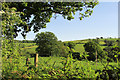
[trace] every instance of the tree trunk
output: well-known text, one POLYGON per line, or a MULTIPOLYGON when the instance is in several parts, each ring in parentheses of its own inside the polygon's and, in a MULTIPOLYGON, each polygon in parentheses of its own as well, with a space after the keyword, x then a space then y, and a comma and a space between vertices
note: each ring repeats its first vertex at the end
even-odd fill
POLYGON ((34 63, 34 64, 37 68, 38 64, 38 54, 35 54, 34 63))

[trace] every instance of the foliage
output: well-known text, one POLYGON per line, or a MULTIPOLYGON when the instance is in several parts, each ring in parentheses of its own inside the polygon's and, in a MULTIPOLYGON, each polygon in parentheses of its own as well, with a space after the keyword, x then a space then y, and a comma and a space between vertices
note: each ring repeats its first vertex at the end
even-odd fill
POLYGON ((120 73, 118 68, 115 66, 109 65, 109 62, 108 64, 104 66, 103 70, 96 70, 95 73, 99 73, 98 77, 97 75, 97 80, 101 79, 108 80, 108 79, 111 80, 109 79, 114 80, 118 80, 119 78, 118 74, 120 73))
MULTIPOLYGON (((4 12, 2 14, 2 33, 3 37, 2 50, 2 56, 4 57, 5 55, 6 58, 10 58, 8 57, 16 55, 14 51, 15 51, 14 38, 14 36, 17 34, 14 33, 15 27, 14 25, 17 24, 21 24, 22 22, 22 21, 19 16, 19 14, 23 14, 19 12, 18 13, 14 12, 16 11, 16 8, 10 8, 6 7, 4 12)), ((5 7, 4 5, 3 7, 5 7)))
POLYGON ((15 44, 14 42, 14 38, 17 34, 15 32, 16 28, 15 25, 18 24, 23 24, 23 23, 20 17, 19 16, 20 14, 24 14, 20 12, 16 12, 16 8, 9 8, 5 6, 3 6, 4 10, 3 12, 2 10, 2 40, 3 38, 2 43, 2 78, 12 78, 14 77, 15 78, 19 76, 14 76, 16 75, 11 73, 15 71, 15 70, 19 70, 21 64, 20 60, 21 62, 22 57, 20 56, 20 52, 21 52, 19 48, 19 44, 15 44))
POLYGON ((61 41, 58 41, 57 37, 51 32, 41 32, 43 33, 38 34, 40 33, 37 34, 35 40, 37 46, 38 44, 38 47, 36 49, 37 52, 41 54, 38 55, 43 56, 62 56, 67 57, 67 55, 69 52, 69 48, 68 48, 65 46, 64 45, 61 41))
MULTIPOLYGON (((33 30, 34 32, 38 32, 41 28, 46 28, 46 24, 51 21, 50 20, 52 17, 54 13, 55 15, 55 19, 58 13, 59 14, 63 16, 65 20, 66 19, 66 17, 68 21, 69 20, 74 19, 73 15, 75 15, 75 12, 79 11, 80 17, 79 15, 80 20, 85 17, 89 17, 93 12, 93 10, 92 10, 98 3, 98 1, 89 1, 85 2, 19 2, 21 3, 14 2, 8 3, 10 2, 6 2, 2 4, 2 10, 5 11, 5 7, 11 8, 15 7, 17 10, 17 12, 23 12, 24 14, 25 15, 21 14, 20 13, 20 17, 23 23, 21 24, 17 24, 17 23, 14 25, 15 29, 14 31, 16 35, 15 34, 15 38, 18 34, 18 32, 22 31, 22 36, 25 37, 27 32, 31 31, 32 26, 33 26, 33 30), (32 17, 34 18, 31 18, 32 17)), ((8 29, 7 31, 9 31, 8 29)))
POLYGON ((36 50, 39 54, 41 56, 49 56, 54 55, 51 53, 55 51, 55 48, 57 44, 58 39, 57 38, 52 32, 40 32, 42 33, 38 33, 35 38, 36 45, 38 45, 38 48, 37 46, 36 50))
POLYGON ((113 46, 113 47, 107 47, 104 49, 106 52, 108 52, 108 55, 107 56, 109 57, 109 61, 106 59, 106 61, 105 60, 103 61, 102 59, 101 62, 104 65, 104 68, 102 70, 96 70, 95 73, 99 73, 99 75, 97 76, 97 80, 99 79, 104 79, 104 80, 110 79, 113 80, 113 79, 118 80, 120 78, 120 63, 119 63, 119 58, 120 58, 120 50, 118 46, 113 46), (113 60, 115 59, 116 62, 117 62, 117 65, 115 66, 115 65, 111 65, 109 63, 110 60, 111 60, 111 57, 113 60), (110 51, 111 53, 109 53, 110 51), (110 56, 112 54, 112 56, 110 56), (106 62, 106 64, 105 63, 106 62), (105 62, 104 61, 105 61, 105 62))
MULTIPOLYGON (((43 68, 42 72, 44 72, 44 76, 41 78, 45 78, 50 79, 48 78, 57 79, 76 79, 89 78, 93 78, 97 75, 95 75, 93 69, 92 71, 90 65, 87 69, 86 67, 88 66, 85 67, 83 63, 80 67, 79 64, 81 63, 77 63, 77 61, 72 59, 72 55, 71 54, 66 58, 68 59, 64 58, 60 58, 63 60, 58 64, 62 63, 63 66, 61 67, 58 66, 59 67, 55 67, 55 65, 57 65, 56 60, 52 65, 48 65, 51 63, 49 62, 50 60, 49 58, 48 60, 43 63, 45 64, 39 63, 42 65, 38 67, 41 68, 39 67, 43 67, 42 70, 43 68), (92 73, 92 75, 89 74, 92 73)), ((51 58, 53 59, 52 56, 51 58)))
POLYGON ((20 60, 21 62, 22 56, 21 58, 20 53, 21 51, 19 49, 19 44, 15 44, 14 42, 14 38, 16 34, 15 35, 14 30, 17 28, 13 25, 22 23, 22 21, 19 16, 19 14, 23 14, 19 12, 16 13, 16 8, 10 8, 3 6, 4 7, 4 11, 2 13, 2 40, 3 38, 2 43, 2 78, 11 78, 15 77, 13 78, 19 77, 14 75, 16 74, 11 74, 13 71, 18 70, 19 70, 21 64, 20 60))
POLYGON ((116 41, 110 40, 105 40, 103 41, 107 44, 104 45, 109 46, 114 46, 115 42, 116 41))
POLYGON ((70 50, 69 47, 65 46, 64 47, 64 43, 60 41, 58 41, 56 46, 57 54, 55 52, 56 56, 64 57, 68 57, 66 56, 68 55, 70 50))
POLYGON ((98 37, 97 39, 93 39, 93 41, 97 43, 98 45, 100 41, 98 37))
POLYGON ((120 51, 119 47, 117 46, 107 46, 109 47, 105 47, 104 49, 108 54, 107 53, 108 59, 107 60, 111 62, 113 61, 117 62, 117 58, 114 56, 117 55, 118 57, 119 58, 120 58, 120 54, 118 54, 120 51))
MULTIPOLYGON (((95 73, 99 73, 98 77, 97 75, 97 80, 102 79, 106 80, 109 79, 114 80, 112 79, 118 80, 120 77, 120 67, 118 55, 120 55, 120 52, 117 52, 117 54, 113 56, 115 56, 117 60, 117 65, 116 66, 114 65, 110 65, 108 61, 105 65, 105 63, 103 63, 104 67, 102 70, 96 70, 95 73)), ((115 51, 115 48, 114 49, 115 51)))
POLYGON ((73 48, 74 50, 75 45, 76 44, 72 42, 68 42, 67 45, 71 50, 73 48))
POLYGON ((80 56, 80 53, 78 52, 74 52, 72 53, 73 59, 83 60, 82 59, 80 56))
POLYGON ((95 42, 91 41, 90 41, 86 43, 85 43, 84 47, 86 52, 88 52, 89 57, 88 58, 89 60, 93 60, 94 62, 95 58, 96 54, 95 54, 97 50, 98 56, 97 54, 98 59, 100 57, 102 57, 102 50, 100 46, 100 45, 95 42))
POLYGON ((97 50, 98 46, 98 44, 92 41, 88 41, 90 42, 85 43, 84 47, 86 52, 90 52, 93 53, 97 50))

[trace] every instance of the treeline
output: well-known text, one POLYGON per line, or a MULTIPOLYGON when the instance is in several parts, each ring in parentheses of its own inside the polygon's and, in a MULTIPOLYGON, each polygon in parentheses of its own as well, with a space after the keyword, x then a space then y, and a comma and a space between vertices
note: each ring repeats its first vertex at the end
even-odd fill
POLYGON ((14 42, 15 42, 18 43, 16 42, 21 43, 35 43, 34 40, 14 40, 14 42))

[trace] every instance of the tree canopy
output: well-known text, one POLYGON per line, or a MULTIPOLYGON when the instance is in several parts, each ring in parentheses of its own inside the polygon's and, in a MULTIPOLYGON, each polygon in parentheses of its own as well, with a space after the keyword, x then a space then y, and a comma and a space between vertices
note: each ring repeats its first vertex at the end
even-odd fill
MULTIPOLYGON (((50 20, 53 16, 54 13, 55 18, 57 14, 59 14, 63 16, 65 20, 66 19, 69 20, 74 19, 73 15, 75 15, 75 12, 79 11, 79 17, 81 21, 83 19, 81 18, 88 17, 93 13, 93 8, 99 3, 96 1, 88 2, 84 2, 84 1, 82 2, 18 2, 20 3, 16 2, 6 2, 2 3, 2 9, 5 13, 6 9, 6 7, 11 8, 16 8, 16 12, 22 12, 25 14, 20 14, 20 18, 22 21, 23 22, 19 24, 17 23, 14 24, 14 33, 15 31, 14 37, 17 37, 18 36, 18 32, 22 31, 21 35, 25 38, 26 34, 30 31, 31 31, 33 26, 33 32, 37 32, 42 28, 46 28, 46 23, 50 22, 50 20)), ((5 30, 9 31, 9 29, 7 29, 5 30)))
POLYGON ((52 50, 53 52, 58 40, 56 36, 51 32, 40 32, 42 33, 38 33, 35 38, 36 45, 38 45, 38 48, 37 46, 36 50, 41 56, 50 56, 52 52, 52 50))
POLYGON ((85 51, 93 53, 97 50, 98 52, 102 52, 101 51, 100 45, 93 41, 88 41, 90 42, 85 43, 84 47, 85 49, 85 51))
POLYGON ((76 44, 72 42, 68 42, 66 45, 71 49, 74 49, 75 45, 76 44))
POLYGON ((103 56, 102 52, 103 54, 103 51, 100 46, 100 45, 93 41, 88 41, 90 42, 85 43, 84 47, 86 52, 90 52, 87 54, 89 55, 88 59, 91 60, 95 61, 93 60, 95 60, 95 54, 96 56, 95 52, 97 51, 98 54, 97 57, 102 57, 103 56))
POLYGON ((37 46, 39 47, 36 48, 36 52, 41 56, 62 56, 66 57, 69 52, 69 49, 65 46, 64 45, 62 41, 58 41, 58 40, 54 33, 50 32, 40 32, 42 33, 38 33, 36 36, 34 41, 35 41, 37 46))

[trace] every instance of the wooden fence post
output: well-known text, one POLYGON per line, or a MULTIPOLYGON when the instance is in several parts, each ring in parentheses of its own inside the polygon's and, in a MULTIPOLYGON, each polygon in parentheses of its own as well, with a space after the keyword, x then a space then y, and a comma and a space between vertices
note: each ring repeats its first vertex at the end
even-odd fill
POLYGON ((26 60, 26 65, 28 66, 30 60, 29 59, 28 57, 26 60))
POLYGON ((96 51, 96 67, 97 65, 97 49, 96 51))
POLYGON ((38 54, 35 54, 34 63, 35 67, 39 66, 38 65, 38 54))

